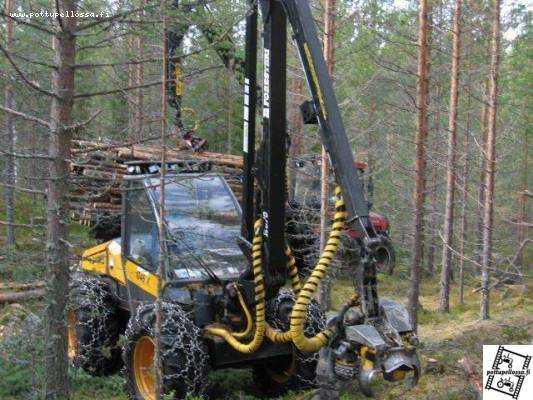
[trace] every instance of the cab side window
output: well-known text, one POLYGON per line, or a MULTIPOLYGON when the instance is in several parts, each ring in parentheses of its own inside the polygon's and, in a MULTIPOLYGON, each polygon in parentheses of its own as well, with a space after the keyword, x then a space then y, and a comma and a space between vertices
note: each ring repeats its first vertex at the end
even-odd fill
POLYGON ((144 188, 133 191, 131 187, 126 194, 126 200, 125 249, 126 257, 137 264, 151 271, 156 271, 159 259, 159 236, 157 224, 150 200, 144 188))

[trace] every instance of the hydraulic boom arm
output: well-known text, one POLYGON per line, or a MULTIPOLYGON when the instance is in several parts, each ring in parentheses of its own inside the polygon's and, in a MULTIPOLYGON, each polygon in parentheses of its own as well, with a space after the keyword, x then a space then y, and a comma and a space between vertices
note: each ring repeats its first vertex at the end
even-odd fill
POLYGON ((287 282, 287 262, 291 260, 285 242, 285 210, 287 193, 286 168, 288 145, 286 126, 286 48, 287 20, 290 24, 313 100, 301 106, 305 123, 318 123, 320 127, 321 141, 328 153, 338 187, 339 198, 328 242, 311 275, 298 291, 290 316, 290 330, 286 332, 275 332, 267 325, 266 336, 273 341, 291 341, 300 351, 314 351, 321 348, 317 377, 325 391, 323 398, 335 398, 339 380, 358 379, 362 392, 368 395, 372 393, 370 385, 379 372, 386 380, 395 381, 403 379, 407 371, 413 371, 413 385, 418 381, 420 368, 416 350, 417 339, 404 306, 378 297, 374 250, 380 240, 369 218, 369 206, 363 190, 362 177, 356 168, 331 79, 328 72, 308 0, 249 0, 250 12, 247 17, 244 110, 244 179, 242 236, 249 243, 258 235, 264 236, 262 260, 263 278, 259 280, 268 300, 287 282), (353 266, 357 292, 325 330, 311 338, 304 337, 303 331, 308 305, 334 256, 346 223, 348 227, 357 231, 363 243, 360 264, 353 266), (256 70, 257 66, 257 18, 259 8, 263 22, 263 64, 262 107, 257 112, 262 118, 262 136, 260 146, 255 146, 255 125, 256 117, 254 96, 257 92, 256 70), (261 221, 262 232, 252 229, 256 217, 261 221))

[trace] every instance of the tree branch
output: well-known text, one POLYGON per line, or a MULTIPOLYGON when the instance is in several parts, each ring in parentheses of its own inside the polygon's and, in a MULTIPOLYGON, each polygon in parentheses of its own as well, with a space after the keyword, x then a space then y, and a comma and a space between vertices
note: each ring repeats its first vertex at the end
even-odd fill
POLYGON ((83 128, 95 119, 101 112, 101 110, 98 110, 90 116, 87 120, 65 127, 65 129, 75 132, 77 132, 83 128))
POLYGON ((75 99, 80 98, 86 98, 96 96, 100 96, 128 91, 137 89, 150 87, 158 85, 162 84, 161 83, 161 81, 157 81, 149 83, 143 85, 131 86, 124 88, 112 89, 112 90, 96 92, 80 94, 74 96, 75 99))
MULTIPOLYGON (((80 32, 87 29, 94 27, 106 22, 112 22, 120 18, 122 18, 142 10, 144 8, 138 8, 130 10, 120 13, 118 13, 112 16, 103 18, 99 18, 95 21, 88 23, 84 25, 79 25, 76 30, 76 33, 80 32)), ((150 8, 154 6, 145 6, 144 9, 150 8)))
POLYGON ((0 105, 0 110, 13 115, 18 116, 24 119, 31 121, 36 122, 50 129, 52 125, 48 122, 37 117, 32 116, 0 105))
POLYGON ((2 10, 0 10, 0 15, 6 18, 8 18, 18 23, 28 26, 46 33, 50 35, 55 35, 55 31, 54 33, 53 31, 36 24, 31 23, 15 17, 13 17, 7 14, 2 10))
POLYGON ((20 187, 16 185, 4 184, 6 183, 0 183, 0 186, 4 187, 11 188, 18 192, 25 193, 34 194, 43 195, 46 193, 43 191, 25 188, 20 187))
POLYGON ((0 46, 0 50, 6 57, 12 66, 18 74, 22 79, 25 82, 31 87, 36 90, 48 96, 52 97, 59 98, 56 94, 41 88, 36 84, 35 83, 30 81, 18 67, 14 61, 11 57, 8 51, 1 45, 0 46))

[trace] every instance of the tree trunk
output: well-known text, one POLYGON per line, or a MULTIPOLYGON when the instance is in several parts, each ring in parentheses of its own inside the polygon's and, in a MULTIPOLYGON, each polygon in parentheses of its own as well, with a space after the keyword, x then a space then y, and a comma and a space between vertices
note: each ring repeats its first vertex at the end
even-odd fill
MULTIPOLYGON (((128 139, 132 142, 137 140, 136 135, 136 106, 135 91, 133 90, 127 93, 126 96, 128 107, 128 139)), ((132 63, 127 65, 128 87, 133 87, 136 83, 136 65, 132 63)), ((132 60, 135 49, 135 40, 133 36, 129 35, 126 43, 129 55, 129 59, 132 60)))
MULTIPOLYGON (((334 66, 335 48, 334 44, 335 30, 335 26, 336 0, 325 0, 325 22, 324 45, 324 54, 329 74, 332 80, 334 75, 334 66)), ((329 168, 328 156, 324 147, 322 147, 321 178, 321 200, 320 223, 320 252, 324 249, 327 238, 327 226, 328 222, 329 190, 328 180, 329 168)), ((319 292, 319 301, 323 310, 327 310, 330 308, 331 298, 330 294, 331 290, 331 286, 330 278, 326 277, 321 284, 319 292)))
MULTIPOLYGON (((470 167, 470 136, 471 114, 471 101, 472 97, 470 92, 471 86, 467 84, 468 97, 467 102, 467 112, 464 139, 464 154, 463 177, 463 182, 462 205, 460 223, 461 223, 460 230, 459 259, 459 302, 462 306, 464 302, 464 277, 465 255, 465 247, 467 238, 468 208, 469 181, 470 167)), ((471 74, 468 77, 468 82, 470 82, 471 74)), ((467 70, 470 71, 470 62, 467 70)))
POLYGON ((493 217, 494 184, 495 166, 495 155, 497 111, 498 81, 499 56, 500 46, 500 0, 493 0, 493 16, 491 50, 490 73, 489 109, 486 154, 487 160, 486 186, 484 204, 483 233, 482 270, 481 284, 482 288, 481 295, 481 307, 480 311, 482 319, 490 319, 489 304, 489 272, 492 262, 492 239, 493 217))
POLYGON ((449 312, 450 277, 452 265, 452 255, 451 251, 454 225, 456 157, 457 135, 457 122, 459 91, 461 40, 461 12, 462 0, 456 0, 454 15, 453 38, 452 66, 451 75, 450 103, 448 133, 447 174, 447 187, 445 208, 443 248, 442 253, 442 259, 440 300, 439 309, 443 312, 449 312))
MULTIPOLYGON (((375 161, 373 155, 375 151, 375 134, 374 129, 368 129, 367 137, 368 141, 368 148, 366 152, 367 156, 367 166, 366 173, 367 177, 366 182, 366 194, 367 200, 371 206, 373 206, 374 200, 374 180, 373 176, 375 168, 375 161)), ((375 111, 377 109, 375 100, 373 98, 370 102, 370 106, 368 118, 370 124, 374 124, 375 120, 376 120, 375 111)))
MULTIPOLYGON (((136 86, 140 87, 136 92, 136 104, 137 108, 136 115, 136 134, 137 140, 143 140, 144 120, 144 90, 142 87, 144 85, 144 65, 142 61, 136 65, 136 86)), ((137 52, 139 61, 144 59, 144 40, 143 31, 141 30, 137 38, 137 52)), ((139 9, 139 21, 142 21, 145 15, 145 10, 146 0, 140 0, 139 9)))
MULTIPOLYGON (((166 116, 167 114, 167 103, 166 90, 168 80, 173 79, 168 73, 170 71, 167 66, 168 60, 168 21, 164 2, 161 7, 163 22, 162 70, 161 96, 161 116, 160 123, 161 147, 162 145, 160 163, 161 161, 160 180, 159 213, 160 217, 165 215, 165 183, 167 152, 166 144, 167 124, 166 116)), ((155 399, 161 399, 164 381, 163 357, 161 351, 162 305, 162 292, 165 282, 163 279, 158 279, 158 295, 155 310, 156 315, 155 328, 155 358, 154 363, 156 370, 156 394, 155 399)), ((157 274, 160 277, 166 277, 167 249, 167 243, 163 240, 159 240, 159 260, 157 274)), ((162 217, 158 222, 159 237, 164 238, 166 234, 165 220, 162 217)))
POLYGON ((528 207, 526 195, 528 188, 528 167, 529 145, 528 135, 529 119, 529 113, 526 117, 526 127, 524 134, 522 148, 523 150, 521 178, 520 205, 520 211, 518 231, 518 249, 516 259, 516 266, 523 266, 523 247, 522 245, 527 236, 526 232, 527 232, 526 224, 528 221, 528 207))
POLYGON ((488 102, 489 88, 489 79, 487 78, 484 83, 483 90, 483 100, 481 114, 481 140, 479 146, 480 150, 479 155, 479 187, 477 205, 477 214, 478 219, 477 226, 477 233, 475 243, 475 262, 481 266, 483 242, 483 223, 485 191, 486 167, 486 156, 485 152, 486 148, 488 129, 488 124, 489 106, 488 102))
POLYGON ((429 239, 429 243, 427 253, 427 276, 433 276, 435 271, 435 253, 437 236, 434 231, 435 231, 438 224, 437 221, 437 215, 438 181, 439 177, 438 172, 438 163, 437 159, 439 146, 438 147, 438 142, 440 134, 440 100, 441 94, 440 83, 437 83, 435 98, 437 102, 434 119, 435 126, 434 129, 434 136, 432 144, 431 155, 432 168, 431 173, 431 179, 430 206, 429 208, 431 213, 430 222, 430 228, 432 231, 429 239))
MULTIPOLYGON (((142 60, 144 57, 144 39, 142 30, 133 35, 127 36, 127 46, 130 60, 137 60, 137 63, 131 63, 127 65, 128 87, 138 87, 144 85, 144 69, 142 60)), ((144 114, 144 89, 140 88, 129 91, 127 95, 128 103, 128 136, 131 141, 137 141, 141 140, 143 136, 144 114)), ((136 17, 140 23, 145 15, 145 0, 139 0, 138 6, 139 10, 136 17)))
POLYGON ((227 94, 226 98, 227 104, 227 114, 226 119, 227 117, 226 124, 227 122, 226 130, 227 134, 226 153, 228 154, 232 154, 232 150, 233 146, 232 142, 233 128, 233 103, 234 97, 232 91, 232 85, 231 78, 232 72, 228 68, 226 71, 227 94))
POLYGON ((301 100, 303 89, 303 82, 295 72, 289 79, 289 90, 293 92, 289 97, 291 102, 289 112, 289 129, 291 129, 291 143, 290 147, 289 180, 290 184, 288 197, 290 201, 294 201, 296 182, 297 177, 296 174, 297 170, 295 162, 300 158, 301 154, 303 127, 303 122, 299 107, 301 100))
MULTIPOLYGON (((6 246, 14 246, 16 242, 14 222, 15 224, 14 186, 16 182, 15 177, 15 158, 13 157, 15 136, 14 123, 14 116, 6 112, 6 153, 5 158, 6 162, 5 167, 5 174, 7 187, 5 187, 6 199, 6 246)), ((13 48, 13 20, 6 17, 6 52, 12 52, 13 48)), ((5 108, 14 109, 14 96, 9 77, 5 90, 5 108)), ((13 11, 13 0, 6 0, 4 12, 8 15, 13 11)))
MULTIPOLYGON (((466 68, 467 74, 467 81, 466 88, 467 92, 466 117, 465 129, 463 145, 464 153, 462 206, 460 222, 461 224, 460 233, 459 256, 459 303, 464 305, 464 284, 465 252, 467 239, 468 221, 468 215, 469 209, 468 205, 469 193, 469 184, 471 161, 470 146, 470 142, 472 115, 472 88, 471 81, 473 77, 472 64, 472 57, 469 56, 466 68)), ((466 50, 466 54, 471 54, 473 39, 470 32, 468 44, 470 45, 466 50)))
MULTIPOLYGON (((44 399, 65 399, 69 397, 68 370, 65 309, 69 288, 69 270, 68 225, 69 221, 68 174, 70 163, 72 133, 70 127, 72 123, 73 100, 75 80, 72 66, 75 62, 76 50, 76 36, 74 35, 77 23, 76 17, 56 19, 55 24, 55 34, 53 38, 55 57, 54 63, 56 67, 52 73, 52 90, 54 94, 50 110, 51 134, 48 153, 52 158, 49 164, 49 176, 47 194, 47 297, 48 301, 45 318, 45 376, 44 399)), ((57 0, 58 11, 75 14, 77 6, 75 0, 57 0)))
MULTIPOLYGON (((437 247, 437 236, 436 234, 439 218, 437 207, 438 201, 439 164, 438 158, 439 154, 439 144, 441 128, 441 108, 442 88, 441 77, 439 72, 441 64, 442 42, 441 35, 435 35, 435 40, 433 43, 433 35, 431 35, 432 45, 436 51, 433 60, 434 82, 435 90, 434 99, 431 106, 434 110, 433 119, 433 138, 431 152, 431 184, 428 225, 430 231, 429 240, 426 257, 426 274, 433 277, 435 270, 435 251, 437 247)), ((435 4, 435 8, 432 7, 432 13, 435 9, 435 17, 429 17, 431 23, 428 28, 431 33, 433 29, 433 24, 438 23, 437 32, 442 30, 442 1, 438 0, 435 4), (439 19, 435 23, 434 19, 439 19)), ((420 263, 423 264, 423 259, 420 263)))
POLYGON ((423 253, 424 227, 424 215, 426 167, 425 163, 426 155, 425 147, 428 130, 428 104, 429 76, 430 66, 428 54, 428 19, 429 13, 427 0, 420 0, 419 5, 418 63, 417 72, 418 77, 417 88, 417 111, 415 145, 415 152, 416 156, 414 168, 415 169, 414 206, 414 233, 410 276, 411 284, 409 295, 409 310, 415 331, 417 327, 417 316, 419 296, 420 274, 420 270, 423 253))

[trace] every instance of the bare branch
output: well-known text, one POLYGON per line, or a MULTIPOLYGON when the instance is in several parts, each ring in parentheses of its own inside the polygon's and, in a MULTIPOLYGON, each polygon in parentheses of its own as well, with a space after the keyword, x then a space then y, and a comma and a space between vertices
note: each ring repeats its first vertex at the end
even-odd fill
MULTIPOLYGON (((137 12, 142 10, 142 8, 137 8, 130 10, 122 12, 123 13, 118 13, 112 16, 103 18, 99 18, 95 21, 91 22, 84 25, 79 25, 76 30, 76 33, 86 30, 99 25, 106 22, 113 22, 118 19, 123 18, 129 15, 137 12)), ((146 6, 145 9, 147 8, 151 8, 151 6, 146 6)))
POLYGON ((12 185, 4 183, 0 183, 1 188, 2 187, 11 188, 18 192, 24 193, 35 194, 43 195, 46 193, 43 191, 25 188, 16 185, 12 185))
POLYGON ((11 55, 15 58, 18 58, 24 61, 34 64, 43 66, 49 68, 53 69, 57 69, 57 66, 52 64, 50 64, 37 60, 26 57, 19 54, 13 54, 11 55))
POLYGON ((101 110, 99 110, 94 113, 86 120, 75 124, 70 126, 67 126, 66 129, 72 131, 77 132, 82 129, 96 118, 101 112, 101 110))
POLYGON ((128 91, 137 89, 150 87, 160 85, 162 81, 154 81, 156 82, 152 82, 142 85, 135 86, 131 86, 124 88, 112 89, 112 90, 96 92, 80 94, 74 96, 74 98, 86 98, 96 96, 100 96, 128 91))
MULTIPOLYGON (((37 159, 52 160, 55 158, 54 157, 42 154, 25 153, 9 152, 4 150, 0 148, 0 154, 1 154, 17 158, 28 159, 37 159)), ((39 179, 43 179, 45 178, 41 178, 39 179)))
POLYGON ((56 33, 51 30, 47 29, 40 25, 31 23, 21 19, 14 17, 13 17, 1 10, 0 15, 6 18, 8 18, 20 24, 22 24, 28 26, 46 33, 50 35, 54 35, 56 33))
POLYGON ((13 115, 18 116, 24 119, 31 121, 36 122, 50 129, 51 127, 50 123, 37 117, 32 116, 0 105, 0 110, 13 115))
POLYGON ((22 79, 25 82, 31 87, 36 90, 48 96, 57 98, 59 97, 55 94, 51 92, 41 88, 36 84, 28 79, 24 74, 18 67, 7 50, 1 45, 0 46, 0 50, 6 57, 12 66, 18 74, 22 79))
POLYGON ((38 228, 42 228, 46 225, 38 224, 27 224, 15 223, 11 223, 1 220, 0 221, 0 225, 8 226, 12 226, 22 228, 26 228, 33 229, 38 228))
MULTIPOLYGON (((117 93, 121 93, 127 91, 155 86, 160 85, 162 81, 155 81, 143 85, 131 86, 123 88, 119 88, 106 91, 87 93, 79 94, 74 96, 74 98, 86 98, 96 96, 100 96, 117 93)), ((210 66, 193 72, 189 74, 183 76, 184 79, 193 76, 210 70, 222 68, 221 64, 214 66, 210 66)))

